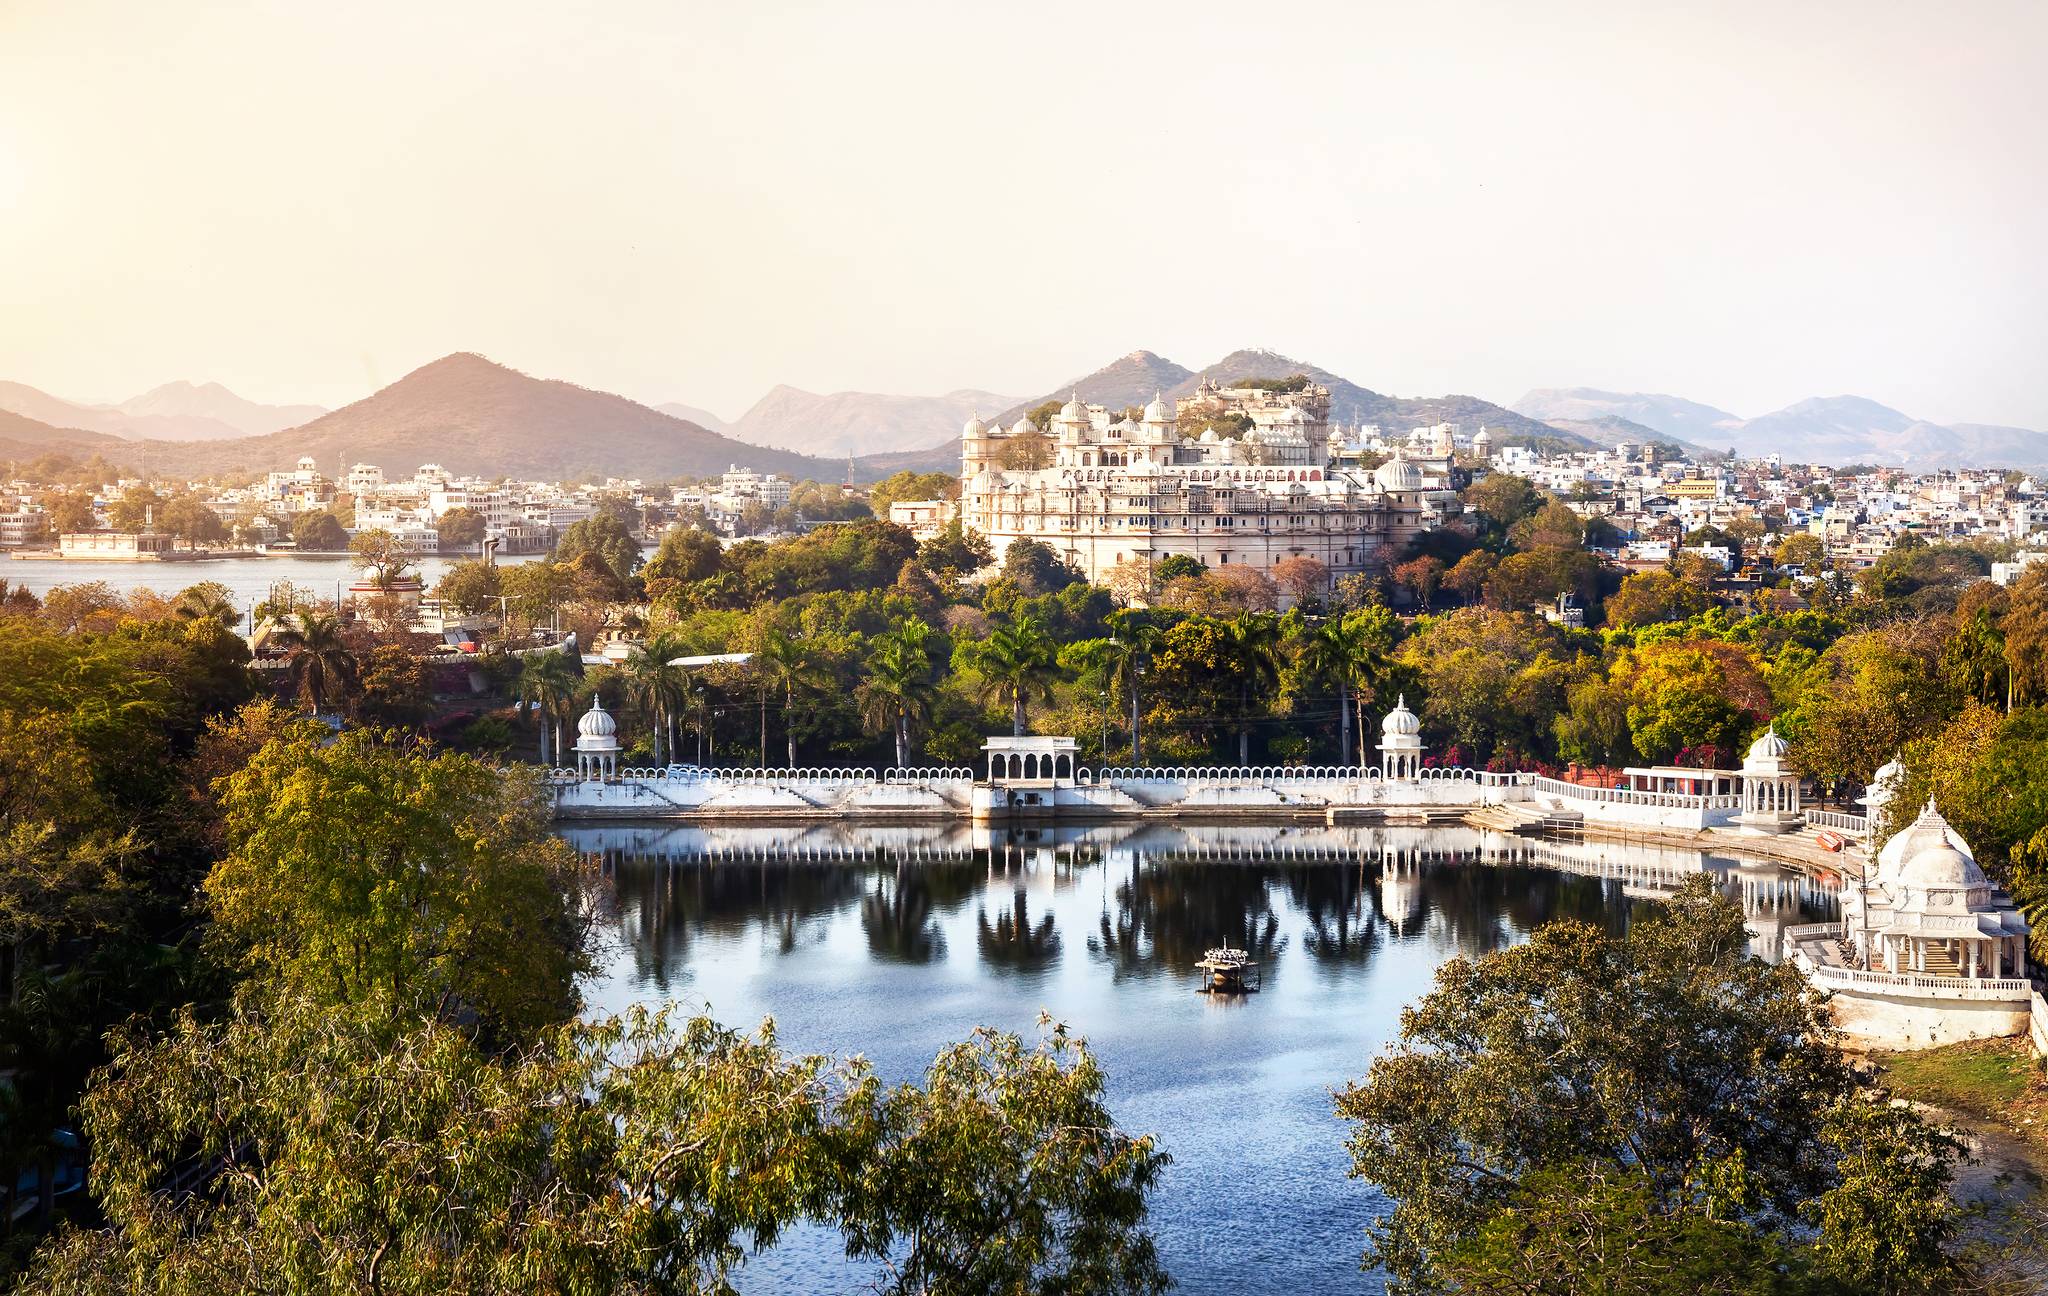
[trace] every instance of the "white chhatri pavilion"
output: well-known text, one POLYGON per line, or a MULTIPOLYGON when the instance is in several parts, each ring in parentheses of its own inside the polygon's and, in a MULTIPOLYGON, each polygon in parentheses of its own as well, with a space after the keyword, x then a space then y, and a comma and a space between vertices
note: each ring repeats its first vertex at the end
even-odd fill
POLYGON ((1404 694, 1398 698, 1396 707, 1384 718, 1382 725, 1382 740, 1378 747, 1382 755, 1383 776, 1390 780, 1413 780, 1420 776, 1423 746, 1420 736, 1420 722, 1418 716, 1406 707, 1404 694))
POLYGON ((616 721, 602 706, 601 698, 593 696, 591 709, 579 721, 575 749, 579 775, 585 779, 615 777, 619 749, 616 721))
POLYGON ((1774 724, 1751 746, 1742 766, 1742 809, 1737 821, 1746 828, 1769 833, 1781 833, 1798 829, 1804 825, 1800 788, 1800 776, 1786 761, 1791 745, 1776 733, 1774 724))
POLYGON ((1994 889, 1961 836, 1945 821, 1931 799, 1913 823, 1892 837, 1878 854, 1871 878, 1843 892, 1844 927, 1863 967, 1867 970, 1975 979, 2023 976, 2028 925, 2007 895, 1994 889))

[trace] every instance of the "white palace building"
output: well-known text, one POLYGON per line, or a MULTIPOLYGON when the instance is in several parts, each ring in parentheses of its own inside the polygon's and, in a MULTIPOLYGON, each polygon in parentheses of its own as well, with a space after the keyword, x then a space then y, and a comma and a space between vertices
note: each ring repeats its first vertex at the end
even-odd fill
POLYGON ((1266 571, 1291 557, 1306 556, 1325 564, 1332 580, 1351 573, 1381 571, 1409 539, 1459 511, 1449 451, 1415 458, 1401 452, 1372 470, 1334 463, 1328 389, 1305 381, 1224 388, 1207 381, 1179 407, 1157 395, 1135 418, 1072 398, 1044 430, 1021 418, 1007 429, 972 418, 964 427, 960 521, 989 539, 998 554, 1019 538, 1045 542, 1097 581, 1121 563, 1152 564, 1170 555, 1185 555, 1215 569, 1239 564, 1266 571))

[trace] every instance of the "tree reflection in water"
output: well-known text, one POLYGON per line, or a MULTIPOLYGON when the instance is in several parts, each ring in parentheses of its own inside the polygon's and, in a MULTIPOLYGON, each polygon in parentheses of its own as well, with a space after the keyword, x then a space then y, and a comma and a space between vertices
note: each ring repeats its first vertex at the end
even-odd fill
POLYGON ((870 879, 861 902, 861 922, 871 951, 882 960, 917 964, 930 963, 945 956, 946 943, 935 914, 956 908, 978 889, 983 871, 971 861, 898 861, 885 871, 877 871, 870 879))
POLYGON ((1379 947, 1380 927, 1373 919, 1365 862, 1362 856, 1357 864, 1293 864, 1286 869, 1284 878, 1293 906, 1302 913, 1306 925, 1302 947, 1321 964, 1364 964, 1379 947))
MULTIPOLYGON (((1481 954, 1517 940, 1547 921, 1575 917, 1617 932, 1625 928, 1636 900, 1711 862, 1704 858, 1628 859, 1626 877, 1588 875, 1614 863, 1594 847, 1543 846, 1542 857, 1583 858, 1588 872, 1557 872, 1514 842, 1486 841, 1470 830, 1249 830, 1153 829, 1124 838, 1098 834, 975 842, 956 831, 868 840, 848 827, 825 848, 779 857, 773 851, 602 844, 591 853, 604 861, 612 898, 602 918, 639 983, 655 994, 667 994, 705 954, 693 941, 723 938, 784 955, 821 945, 857 920, 871 960, 922 967, 943 962, 972 935, 979 964, 999 972, 1042 972, 1071 954, 1064 934, 1087 929, 1086 957, 1116 980, 1189 975, 1208 949, 1225 943, 1248 950, 1267 979, 1284 973, 1288 941, 1297 940, 1309 964, 1332 976, 1366 968, 1389 944, 1421 941, 1441 953, 1481 954)), ((1795 887, 1729 883, 1749 903, 1768 906, 1773 923, 1796 921, 1814 904, 1795 887)))
POLYGON ((1034 925, 1029 916, 1027 891, 1021 885, 1014 890, 1010 909, 998 911, 992 924, 985 907, 978 912, 978 945, 983 960, 996 968, 1026 971, 1041 969, 1056 961, 1061 947, 1053 915, 1047 912, 1034 925))
POLYGON ((860 873, 842 866, 790 861, 703 861, 681 864, 659 857, 612 855, 607 857, 622 942, 632 950, 640 978, 663 990, 687 968, 689 942, 693 936, 762 933, 779 952, 788 953, 804 940, 823 939, 824 918, 847 907, 860 895, 860 873))
POLYGON ((1164 971, 1187 973, 1212 948, 1226 943, 1249 951, 1254 960, 1268 966, 1285 945, 1267 886, 1274 870, 1258 864, 1218 864, 1206 862, 1142 861, 1133 855, 1128 877, 1116 885, 1114 913, 1104 911, 1097 935, 1090 940, 1090 950, 1110 964, 1116 975, 1149 975, 1164 971))

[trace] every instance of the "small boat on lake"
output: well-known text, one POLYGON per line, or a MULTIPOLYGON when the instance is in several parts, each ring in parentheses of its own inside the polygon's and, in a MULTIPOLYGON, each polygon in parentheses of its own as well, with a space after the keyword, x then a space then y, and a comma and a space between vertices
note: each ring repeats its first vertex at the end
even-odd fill
POLYGON ((1254 992, 1259 988, 1255 962, 1250 959, 1248 951, 1227 946, 1210 948, 1196 966, 1204 975, 1204 983, 1199 989, 1201 993, 1220 994, 1240 994, 1254 992))

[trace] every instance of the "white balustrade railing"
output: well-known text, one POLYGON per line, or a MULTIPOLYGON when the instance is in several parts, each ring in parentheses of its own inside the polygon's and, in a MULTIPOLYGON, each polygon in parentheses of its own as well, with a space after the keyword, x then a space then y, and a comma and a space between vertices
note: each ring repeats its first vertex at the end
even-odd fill
POLYGON ((1839 922, 1797 925, 1784 928, 1783 939, 1787 941, 1843 939, 1846 935, 1846 924, 1839 922))
POLYGON ((1961 976, 1943 976, 1915 973, 1895 973, 1819 965, 1809 970, 1808 978, 1820 984, 1879 989, 1911 989, 1956 992, 1983 992, 1988 995, 2019 995, 2031 990, 2031 982, 2025 978, 1976 978, 1961 976))
POLYGON ((1697 794, 1654 792, 1625 788, 1601 788, 1582 785, 1540 775, 1526 776, 1528 786, 1547 794, 1600 803, 1676 809, 1740 809, 1740 794, 1697 794))
POLYGON ((1865 816, 1809 808, 1803 811, 1804 822, 1811 827, 1832 830, 1859 836, 1866 832, 1868 824, 1865 816))

